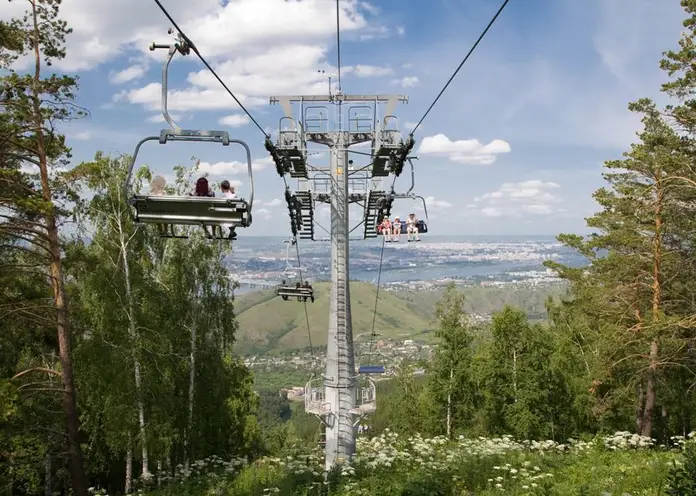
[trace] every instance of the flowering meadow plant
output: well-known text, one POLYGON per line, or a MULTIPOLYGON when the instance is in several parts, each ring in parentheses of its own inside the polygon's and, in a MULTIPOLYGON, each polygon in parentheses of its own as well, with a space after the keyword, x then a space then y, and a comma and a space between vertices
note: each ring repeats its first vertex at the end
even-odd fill
MULTIPOLYGON (((381 435, 373 437, 359 437, 356 442, 356 454, 351 461, 342 463, 334 474, 324 475, 323 451, 319 448, 309 451, 291 449, 281 456, 263 457, 249 464, 243 459, 223 460, 214 456, 190 463, 189 467, 176 466, 171 474, 159 474, 158 480, 161 488, 152 495, 184 495, 198 496, 223 494, 246 495, 258 494, 367 496, 401 494, 426 495, 455 494, 509 494, 513 495, 572 494, 576 493, 631 496, 664 494, 668 470, 679 463, 680 455, 689 444, 693 444, 694 434, 671 437, 669 445, 656 445, 654 440, 624 431, 590 440, 570 440, 566 442, 519 440, 507 435, 493 438, 460 436, 452 441, 442 436, 426 438, 418 434, 406 437, 386 429, 381 435)), ((105 491, 92 492, 96 495, 108 496, 105 491)))

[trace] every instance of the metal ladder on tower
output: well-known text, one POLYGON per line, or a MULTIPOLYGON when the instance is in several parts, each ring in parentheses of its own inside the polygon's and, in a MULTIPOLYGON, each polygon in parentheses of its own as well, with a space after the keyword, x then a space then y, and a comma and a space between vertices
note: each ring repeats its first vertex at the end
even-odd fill
POLYGON ((375 238, 379 235, 377 228, 384 216, 390 214, 391 206, 391 202, 384 191, 373 190, 369 192, 368 199, 365 210, 364 227, 364 239, 375 238))
POLYGON ((311 192, 307 191, 299 191, 294 194, 300 203, 299 207, 300 211, 300 218, 301 220, 299 228, 299 238, 301 239, 314 240, 314 210, 311 192))

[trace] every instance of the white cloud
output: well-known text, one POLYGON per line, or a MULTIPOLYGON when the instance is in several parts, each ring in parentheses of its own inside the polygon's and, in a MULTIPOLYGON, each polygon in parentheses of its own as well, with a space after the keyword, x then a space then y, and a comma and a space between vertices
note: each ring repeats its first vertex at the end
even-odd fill
POLYGON ((266 202, 262 202, 263 205, 270 208, 279 206, 283 204, 283 201, 277 198, 276 198, 266 202))
MULTIPOLYGON (((247 164, 239 161, 223 162, 215 162, 217 163, 200 162, 199 167, 199 172, 217 176, 240 175, 247 174, 248 169, 247 164)), ((268 166, 273 163, 272 158, 266 156, 265 158, 256 160, 252 162, 252 168, 253 172, 265 169, 268 166)))
POLYGON ((79 132, 72 136, 71 137, 76 140, 83 141, 89 140, 92 136, 92 134, 88 131, 82 131, 84 132, 79 132))
MULTIPOLYGON (((317 67, 326 66, 326 47, 285 44, 272 50, 230 60, 214 66, 216 71, 229 87, 234 89, 235 95, 246 107, 267 106, 269 95, 305 93, 326 93, 325 76, 317 72, 317 67)), ((169 109, 182 111, 226 109, 240 110, 234 100, 221 86, 208 69, 190 73, 187 78, 189 85, 185 88, 170 88, 168 99, 169 109)), ((160 108, 161 84, 153 82, 143 87, 130 90, 125 90, 115 95, 113 100, 117 102, 124 101, 142 105, 147 109, 153 110, 160 108)))
POLYGON ((221 118, 218 122, 219 124, 224 125, 228 127, 235 128, 241 127, 249 123, 250 119, 246 115, 242 114, 232 114, 221 118))
POLYGON ((496 139, 484 145, 476 139, 451 141, 445 134, 438 134, 437 135, 423 138, 417 153, 426 155, 443 156, 454 162, 465 164, 475 164, 488 165, 494 163, 498 154, 505 153, 509 153, 511 150, 510 145, 505 141, 496 139))
POLYGON ((474 198, 473 203, 466 207, 470 210, 476 210, 485 217, 501 217, 505 216, 518 217, 524 214, 535 215, 548 215, 564 211, 555 205, 563 200, 550 192, 560 187, 557 183, 538 180, 529 180, 524 182, 512 183, 503 183, 499 189, 474 198))
POLYGON ((141 78, 146 72, 147 68, 142 65, 138 65, 136 64, 117 72, 111 72, 109 75, 109 82, 112 84, 117 85, 141 78))
POLYGON ((256 218, 260 217, 263 220, 269 220, 272 218, 272 214, 270 210, 267 208, 254 208, 254 217, 256 218))
MULTIPOLYGON (((165 121, 164 116, 160 113, 151 116, 147 118, 147 122, 158 123, 164 123, 165 121)), ((173 121, 177 122, 177 121, 181 120, 182 116, 179 114, 171 114, 170 112, 170 116, 173 121)))
POLYGON ((441 200, 437 200, 434 196, 429 196, 424 198, 428 209, 428 210, 437 211, 452 207, 453 205, 447 201, 441 200))
POLYGON ((371 65, 356 65, 353 71, 357 77, 379 77, 389 75, 393 73, 392 69, 388 67, 375 66, 371 65))
MULTIPOLYGON (((224 56, 229 53, 244 53, 257 52, 262 49, 298 41, 311 46, 335 35, 336 11, 335 3, 322 0, 287 1, 283 0, 239 0, 223 3, 218 0, 200 0, 194 3, 184 0, 169 0, 166 6, 170 14, 176 19, 206 57, 224 56)), ((74 31, 68 38, 68 58, 56 63, 55 68, 68 71, 89 70, 128 51, 134 49, 161 61, 162 52, 148 53, 147 46, 152 41, 165 41, 167 21, 154 3, 144 3, 140 0, 121 0, 117 2, 108 2, 88 0, 66 0, 61 6, 61 16, 74 31)), ((340 23, 342 31, 348 35, 354 32, 363 31, 384 35, 389 33, 389 29, 368 23, 367 18, 374 10, 371 5, 353 0, 341 1, 340 23)), ((1 20, 22 16, 26 7, 26 2, 6 2, 0 15, 1 20)))
POLYGON ((411 63, 406 63, 401 66, 404 69, 409 69, 413 67, 413 64, 411 63))
POLYGON ((407 76, 400 79, 395 79, 390 82, 395 85, 399 85, 404 88, 419 86, 420 82, 417 76, 407 76))

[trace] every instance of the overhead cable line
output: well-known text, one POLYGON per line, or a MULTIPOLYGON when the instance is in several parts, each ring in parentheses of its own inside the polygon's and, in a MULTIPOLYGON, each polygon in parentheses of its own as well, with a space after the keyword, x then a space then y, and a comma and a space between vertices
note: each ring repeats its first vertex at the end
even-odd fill
MULTIPOLYGON (((311 329, 308 314, 306 298, 303 302, 304 306, 304 311, 306 322, 310 350, 310 354, 314 363, 314 351, 312 341, 311 329)), ((295 239, 295 244, 297 256, 299 276, 300 278, 300 283, 303 284, 302 267, 299 249, 299 245, 297 239, 295 239)))
POLYGON ((193 42, 186 35, 159 0, 154 0, 154 1, 190 48, 198 57, 201 61, 228 93, 262 133, 268 138, 270 138, 270 136, 260 125, 229 88, 216 72, 201 54, 193 42))
POLYGON ((338 91, 341 92, 341 62, 340 39, 340 0, 336 0, 336 25, 337 47, 337 55, 338 77, 338 91))
POLYGON ((501 6, 473 45, 447 82, 422 117, 411 131, 410 134, 412 136, 422 123, 456 76, 461 68, 466 62, 490 29, 509 2, 511 0, 504 0, 501 6))
POLYGON ((373 344, 374 338, 376 336, 375 329, 377 310, 379 294, 381 282, 381 274, 383 263, 383 258, 385 246, 386 237, 382 236, 382 244, 380 254, 380 258, 378 274, 376 289, 376 294, 374 307, 373 312, 373 317, 368 356, 368 365, 371 365, 371 361, 373 344))

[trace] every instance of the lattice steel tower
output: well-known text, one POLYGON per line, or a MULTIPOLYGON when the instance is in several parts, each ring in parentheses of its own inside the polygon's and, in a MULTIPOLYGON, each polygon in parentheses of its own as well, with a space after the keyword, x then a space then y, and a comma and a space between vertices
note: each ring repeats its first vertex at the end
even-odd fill
POLYGON ((349 276, 349 235, 362 225, 362 239, 377 237, 377 226, 384 216, 388 216, 394 199, 414 196, 396 194, 391 186, 387 192, 382 183, 391 176, 399 177, 414 143, 412 136, 404 139, 398 130, 398 121, 393 113, 398 103, 409 101, 405 95, 344 95, 340 91, 334 95, 286 96, 271 97, 270 101, 281 105, 285 115, 280 121, 277 143, 266 140, 266 147, 273 158, 280 176, 298 180, 294 189, 286 183, 285 197, 288 204, 293 235, 302 239, 315 240, 315 206, 316 202, 329 204, 331 209, 329 234, 331 243, 331 280, 326 369, 323 377, 310 380, 305 389, 305 406, 307 411, 319 417, 326 427, 326 470, 354 455, 356 426, 362 417, 375 410, 375 384, 370 380, 362 387, 356 374, 352 327, 349 276), (308 163, 308 142, 328 146, 330 154, 330 167, 316 167, 308 163), (349 146, 370 142, 371 150, 351 152, 369 156, 369 164, 355 167, 349 157, 349 146), (352 203, 363 207, 363 218, 355 227, 349 228, 349 208, 352 203), (293 104, 299 104, 299 118, 293 117, 293 104), (385 106, 382 116, 378 116, 381 104, 385 106), (330 117, 330 108, 334 109, 334 121, 330 117))

